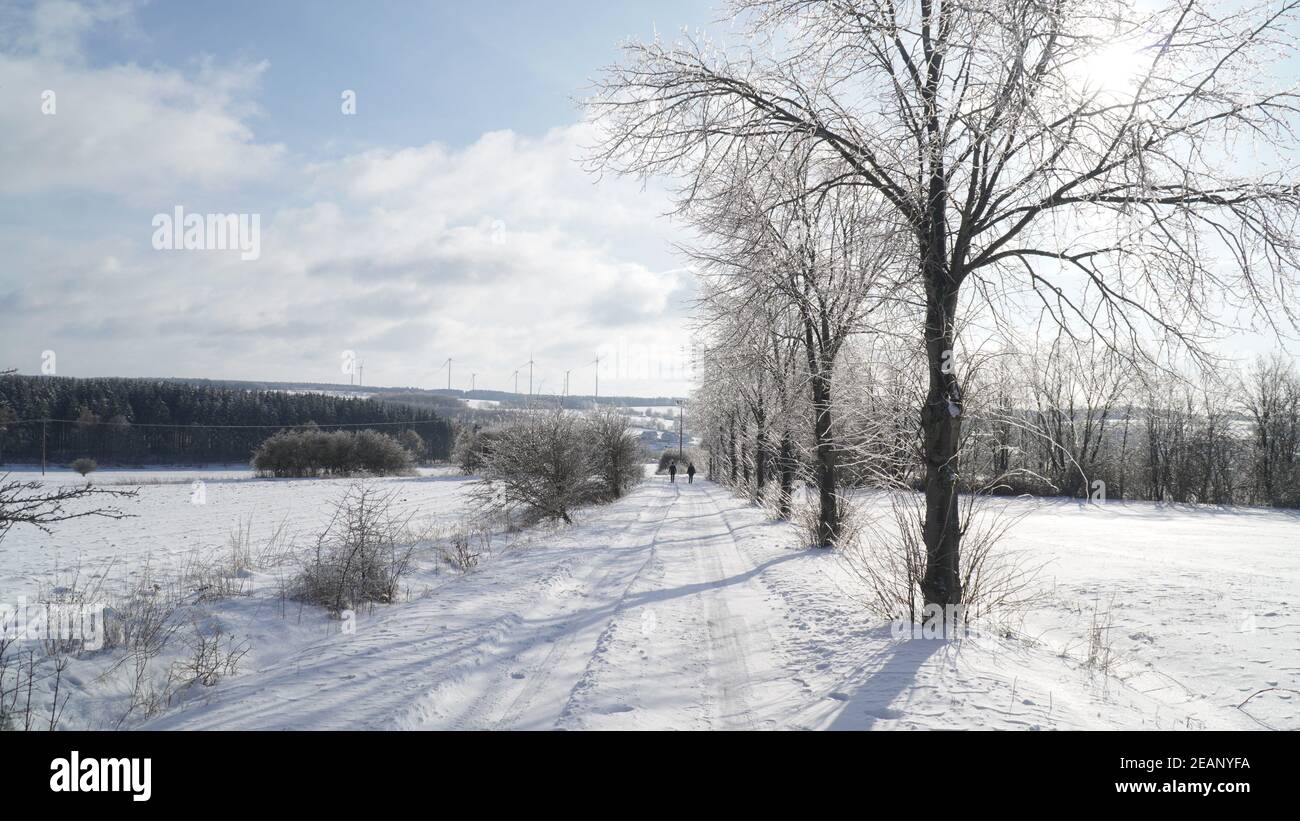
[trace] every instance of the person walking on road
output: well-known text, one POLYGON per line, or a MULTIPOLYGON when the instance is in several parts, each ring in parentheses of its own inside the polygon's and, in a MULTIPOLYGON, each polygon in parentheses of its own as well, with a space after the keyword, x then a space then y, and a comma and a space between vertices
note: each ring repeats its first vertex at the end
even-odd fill
POLYGON ((675 479, 677 471, 677 467, 675 462, 670 462, 669 467, 670 482, 675 483, 675 479))
POLYGON ((696 469, 692 460, 687 466, 688 484, 693 484, 693 478, 696 472, 696 469))

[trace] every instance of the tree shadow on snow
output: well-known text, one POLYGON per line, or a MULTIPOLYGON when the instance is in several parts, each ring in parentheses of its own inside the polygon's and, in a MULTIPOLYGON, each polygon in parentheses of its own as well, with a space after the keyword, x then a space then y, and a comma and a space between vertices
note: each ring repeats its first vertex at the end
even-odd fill
POLYGON ((825 729, 858 731, 873 729, 878 722, 905 718, 905 712, 891 705, 902 695, 916 686, 917 673, 936 654, 949 645, 946 640, 915 638, 894 639, 889 627, 882 627, 872 635, 878 649, 867 657, 844 681, 844 686, 830 694, 830 698, 844 702, 844 706, 825 729))

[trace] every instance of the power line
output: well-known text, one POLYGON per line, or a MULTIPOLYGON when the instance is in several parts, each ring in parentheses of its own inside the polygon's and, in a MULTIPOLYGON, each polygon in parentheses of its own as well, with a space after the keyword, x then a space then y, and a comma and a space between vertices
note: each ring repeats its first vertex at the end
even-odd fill
POLYGON ((216 429, 273 429, 325 427, 371 427, 447 423, 449 419, 442 417, 435 419, 405 421, 346 423, 315 422, 253 425, 239 425, 156 423, 116 422, 103 420, 91 421, 55 419, 31 419, 0 421, 0 426, 23 424, 57 423, 66 424, 108 426, 131 428, 166 428, 189 429, 203 428, 216 429))

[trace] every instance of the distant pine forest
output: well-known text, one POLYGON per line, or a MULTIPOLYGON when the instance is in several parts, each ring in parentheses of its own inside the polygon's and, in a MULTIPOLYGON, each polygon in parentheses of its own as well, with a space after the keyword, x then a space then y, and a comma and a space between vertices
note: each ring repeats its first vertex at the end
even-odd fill
POLYGON ((280 429, 314 424, 323 429, 372 429, 395 436, 409 429, 420 435, 423 460, 448 459, 453 438, 453 422, 430 409, 370 399, 345 398, 317 393, 255 390, 161 379, 84 378, 14 375, 0 376, 0 464, 40 464, 43 458, 51 466, 63 466, 78 458, 91 458, 101 465, 190 465, 247 463, 256 447, 280 429))

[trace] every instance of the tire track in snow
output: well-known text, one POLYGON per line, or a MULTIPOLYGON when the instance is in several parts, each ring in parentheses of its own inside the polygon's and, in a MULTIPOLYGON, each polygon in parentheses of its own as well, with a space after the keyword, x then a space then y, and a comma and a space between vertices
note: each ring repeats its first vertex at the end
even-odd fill
POLYGON ((789 664, 777 657, 773 626, 785 624, 786 605, 763 585, 761 570, 741 548, 735 531, 711 492, 715 485, 705 482, 702 488, 703 507, 708 508, 721 531, 696 545, 696 558, 702 568, 701 579, 712 583, 706 593, 709 645, 711 653, 710 678, 717 705, 716 718, 719 729, 752 729, 773 727, 774 721, 762 717, 765 709, 775 702, 797 703, 804 698, 800 688, 788 679, 789 664))
MULTIPOLYGON (((534 598, 512 612, 513 630, 507 637, 490 631, 458 676, 441 681, 413 704, 402 726, 429 726, 431 716, 444 717, 435 724, 458 729, 498 728, 530 728, 552 726, 555 719, 541 711, 546 698, 554 701, 556 718, 572 686, 551 683, 578 667, 579 673, 599 638, 592 636, 599 611, 616 605, 654 554, 641 558, 639 549, 652 544, 676 497, 669 497, 661 504, 637 505, 651 488, 641 487, 620 503, 612 513, 631 517, 609 545, 571 548, 583 551, 571 559, 578 567, 562 591, 534 598), (578 643, 585 635, 591 643, 578 643), (592 618, 592 624, 583 623, 584 618, 592 618)), ((607 517, 604 522, 578 525, 560 538, 589 541, 591 528, 615 523, 607 517)))
POLYGON ((770 627, 784 618, 785 607, 757 580, 761 571, 740 549, 736 536, 705 484, 678 488, 680 503, 663 525, 670 535, 654 547, 663 569, 648 584, 624 599, 625 609, 641 608, 642 619, 650 615, 652 630, 631 628, 629 618, 610 619, 561 717, 561 726, 606 728, 739 729, 775 726, 758 712, 775 701, 798 700, 803 695, 776 664, 770 627))
POLYGON ((694 494, 679 484, 665 483, 661 486, 679 502, 656 533, 651 558, 629 585, 616 614, 609 620, 564 708, 558 726, 568 729, 613 729, 645 727, 680 729, 707 729, 707 655, 699 637, 705 633, 704 617, 696 593, 683 593, 698 588, 699 579, 688 543, 698 536, 691 522, 696 506, 689 501, 694 494), (639 614, 639 625, 633 626, 633 612, 639 614), (660 538, 666 528, 669 538, 660 538))
MULTIPOLYGON (((645 557, 621 589, 611 608, 611 613, 604 618, 604 625, 590 651, 582 654, 587 660, 582 669, 584 675, 591 663, 591 658, 600 653, 623 609, 623 603, 639 577, 655 558, 659 534, 669 513, 680 497, 680 493, 674 493, 667 503, 651 508, 626 529, 621 538, 635 543, 623 547, 622 551, 637 549, 641 535, 632 531, 641 529, 639 525, 648 524, 652 529, 645 557)), ((563 660, 581 635, 580 631, 570 631, 553 644, 542 661, 528 678, 526 684, 495 723, 498 728, 515 727, 556 675, 559 661, 563 660)), ((556 718, 556 725, 566 713, 576 686, 576 682, 565 690, 569 695, 556 718)), ((593 589, 599 591, 618 568, 611 567, 593 589)))

